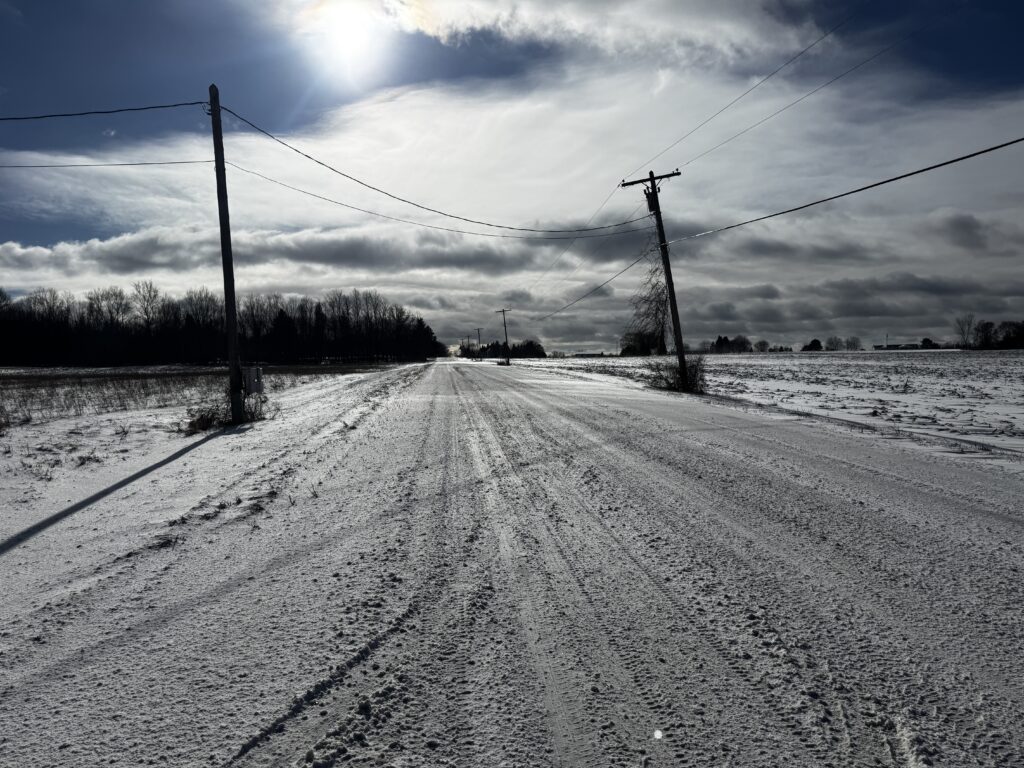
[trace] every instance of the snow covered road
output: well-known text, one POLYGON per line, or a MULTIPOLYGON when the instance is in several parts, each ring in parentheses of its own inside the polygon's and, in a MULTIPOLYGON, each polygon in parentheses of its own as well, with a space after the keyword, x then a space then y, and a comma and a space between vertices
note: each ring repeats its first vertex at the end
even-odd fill
POLYGON ((613 381, 580 380, 551 372, 454 361, 310 383, 281 395, 281 417, 209 438, 182 438, 160 429, 161 414, 137 412, 127 436, 96 416, 27 427, 0 463, 0 760, 2 766, 159 764, 199 766, 344 765, 435 766, 1024 766, 1024 479, 1019 466, 783 415, 756 414, 613 381), (55 464, 40 478, 40 446, 91 445, 93 459, 55 464))

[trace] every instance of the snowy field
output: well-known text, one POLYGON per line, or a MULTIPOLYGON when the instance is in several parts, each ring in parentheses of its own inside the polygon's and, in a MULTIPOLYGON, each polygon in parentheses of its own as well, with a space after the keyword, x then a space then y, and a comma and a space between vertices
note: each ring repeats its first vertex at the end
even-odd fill
MULTIPOLYGON (((962 438, 991 446, 1024 452, 1024 351, 964 352, 951 350, 837 353, 705 355, 709 392, 757 403, 885 427, 891 430, 962 438)), ((644 359, 607 357, 554 359, 522 362, 530 365, 559 368, 575 372, 622 376, 645 382, 649 375, 644 359)), ((675 358, 651 358, 668 361, 675 358)))
POLYGON ((64 416, 14 427, 0 443, 0 766, 84 766, 126 765, 325 768, 330 766, 587 768, 591 766, 719 768, 978 767, 1024 766, 1024 464, 968 446, 962 451, 774 409, 744 408, 648 389, 628 379, 556 369, 446 361, 309 381, 274 394, 281 409, 275 420, 190 437, 176 430, 181 406, 64 416))
MULTIPOLYGON (((188 406, 201 406, 222 400, 225 391, 227 374, 226 369, 183 366, 138 366, 114 368, 0 368, 0 436, 9 429, 71 416, 102 415, 145 408, 156 409, 181 408, 188 406)), ((366 366, 340 366, 332 370, 321 366, 280 366, 264 369, 264 382, 267 392, 274 393, 330 376, 366 370, 366 366)))

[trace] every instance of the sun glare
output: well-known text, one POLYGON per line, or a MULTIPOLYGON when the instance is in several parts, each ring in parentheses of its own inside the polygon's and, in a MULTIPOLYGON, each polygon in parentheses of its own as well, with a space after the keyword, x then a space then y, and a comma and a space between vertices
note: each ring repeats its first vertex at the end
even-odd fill
POLYGON ((392 31, 384 12, 379 4, 368 0, 320 0, 302 12, 300 29, 307 39, 311 53, 328 72, 351 85, 366 85, 380 72, 386 62, 392 31))

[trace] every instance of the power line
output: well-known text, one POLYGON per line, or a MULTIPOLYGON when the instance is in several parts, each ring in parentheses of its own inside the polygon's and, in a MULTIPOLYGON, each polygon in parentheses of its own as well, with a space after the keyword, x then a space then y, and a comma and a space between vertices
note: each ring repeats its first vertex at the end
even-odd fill
POLYGON ((667 244, 684 241, 719 233, 803 210, 902 180, 961 162, 1024 142, 1024 137, 1015 139, 926 167, 912 171, 835 195, 767 215, 707 231, 670 240, 667 244))
MULTIPOLYGON (((854 14, 850 14, 841 21, 829 29, 809 45, 791 57, 759 81, 718 110, 705 119, 692 129, 626 175, 631 176, 688 138, 715 119, 791 64, 803 56, 847 23, 854 14)), ((573 246, 572 241, 555 259, 545 272, 531 284, 531 288, 543 279, 561 260, 573 246)), ((587 224, 601 211, 620 187, 617 183, 604 200, 589 218, 587 224)), ((579 266, 573 273, 579 270, 579 266)))
POLYGON ((0 117, 0 122, 41 120, 45 119, 117 114, 122 113, 169 109, 190 106, 207 105, 207 101, 192 101, 175 103, 122 108, 106 110, 93 110, 80 112, 60 113, 25 116, 14 116, 0 117))
POLYGON ((692 129, 631 171, 625 177, 634 176, 645 167, 685 140, 726 111, 791 64, 806 54, 847 23, 853 15, 851 14, 829 29, 809 45, 797 53, 713 114, 706 118, 692 129))
MULTIPOLYGON (((539 277, 531 283, 527 290, 530 291, 542 280, 546 277, 569 251, 575 243, 577 238, 573 238, 539 277)), ((615 187, 608 195, 601 204, 587 220, 585 226, 589 225, 591 221, 595 218, 608 202, 619 187, 615 187)), ((633 213, 637 212, 636 208, 633 213)), ((632 218, 632 213, 629 217, 632 218)))
MULTIPOLYGON (((733 224, 669 240, 666 245, 695 239, 727 231, 793 213, 922 174, 971 159, 1024 142, 1024 135, 1022 137, 919 169, 905 173, 805 204, 733 224)), ((541 322, 567 309, 591 295, 632 268, 647 256, 646 252, 600 285, 561 308, 541 318, 541 322)))
POLYGON ((194 164, 208 164, 214 162, 213 160, 184 160, 180 161, 157 161, 133 162, 87 163, 41 164, 0 164, 0 169, 30 169, 75 168, 122 167, 155 166, 183 165, 194 164))
POLYGON ((655 249, 648 247, 636 259, 630 262, 629 266, 616 272, 600 285, 590 290, 582 296, 574 299, 560 309, 554 311, 541 317, 539 322, 543 323, 549 317, 553 317, 560 312, 563 312, 574 304, 578 304, 589 296, 592 296, 614 280, 627 272, 653 253, 655 249))
MULTIPOLYGON (((554 282, 550 288, 542 292, 541 295, 547 295, 557 286, 573 278, 587 262, 581 259, 574 269, 567 275, 554 282)), ((560 255, 560 257, 565 255, 572 247, 575 241, 569 243, 569 245, 560 255)), ((633 214, 645 205, 645 203, 641 203, 634 209, 633 214)), ((533 282, 528 290, 532 290, 533 286, 540 280, 533 282)), ((552 270, 550 267, 542 277, 552 270)), ((653 233, 653 228, 649 230, 653 233)))
MULTIPOLYGON (((477 232, 431 224, 389 215, 345 203, 287 183, 250 169, 245 168, 227 160, 226 165, 279 186, 316 199, 358 212, 396 222, 436 230, 482 237, 523 240, 575 240, 579 238, 605 238, 644 230, 644 227, 597 234, 563 235, 519 235, 477 232)), ((647 217, 640 217, 637 222, 647 217)))
MULTIPOLYGON (((763 124, 837 81, 883 55, 936 23, 933 21, 920 27, 847 70, 764 118, 758 121, 684 163, 681 167, 686 167, 763 124)), ((852 13, 820 37, 812 44, 791 58, 767 76, 712 115, 686 134, 627 175, 633 175, 649 163, 680 143, 728 109, 769 79, 831 35, 852 18, 852 13)), ((573 246, 571 242, 559 255, 541 277, 545 277, 573 246)), ((591 218, 601 211, 619 187, 617 185, 600 205, 591 218)), ((963 10, 966 5, 960 5, 953 13, 963 10)), ((571 273, 576 274, 582 264, 571 273)))
MULTIPOLYGON (((683 168, 692 164, 767 122, 807 99, 841 79, 879 58, 937 23, 932 21, 916 29, 877 51, 870 56, 773 112, 690 159, 679 166, 683 168)), ((966 6, 959 6, 953 13, 961 10, 966 6)))
POLYGON ((614 224, 592 227, 561 229, 545 229, 520 227, 498 224, 469 218, 453 214, 418 203, 391 193, 342 171, 307 153, 262 128, 228 108, 221 106, 222 110, 232 115, 258 132, 296 153, 334 173, 382 195, 417 208, 449 218, 479 225, 508 230, 541 233, 565 233, 590 232, 615 228, 638 220, 618 222, 614 224))

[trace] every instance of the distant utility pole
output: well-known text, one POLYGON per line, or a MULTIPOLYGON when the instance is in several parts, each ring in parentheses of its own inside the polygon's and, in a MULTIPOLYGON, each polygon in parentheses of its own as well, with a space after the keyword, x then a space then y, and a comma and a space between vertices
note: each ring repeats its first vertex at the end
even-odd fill
POLYGON ((242 394, 242 378, 237 335, 237 325, 231 237, 226 179, 219 93, 215 84, 209 86, 210 105, 215 161, 215 166, 224 284, 229 382, 229 391, 232 423, 244 422, 244 414, 242 394))
POLYGON ((501 313, 503 316, 503 323, 505 335, 506 365, 510 365, 510 349, 508 339, 507 326, 506 313, 512 310, 509 308, 505 308, 496 311, 495 313, 501 313))
POLYGON ((482 359, 482 347, 481 334, 482 328, 474 328, 478 335, 478 359, 482 359))
POLYGON ((673 172, 657 176, 651 170, 648 177, 631 181, 623 181, 620 187, 626 187, 638 184, 645 184, 645 194, 650 211, 655 217, 667 292, 670 304, 674 341, 676 348, 681 380, 685 387, 687 380, 687 372, 677 303, 670 263, 667 241, 664 229, 658 193, 657 181, 681 175, 678 169, 673 172))

